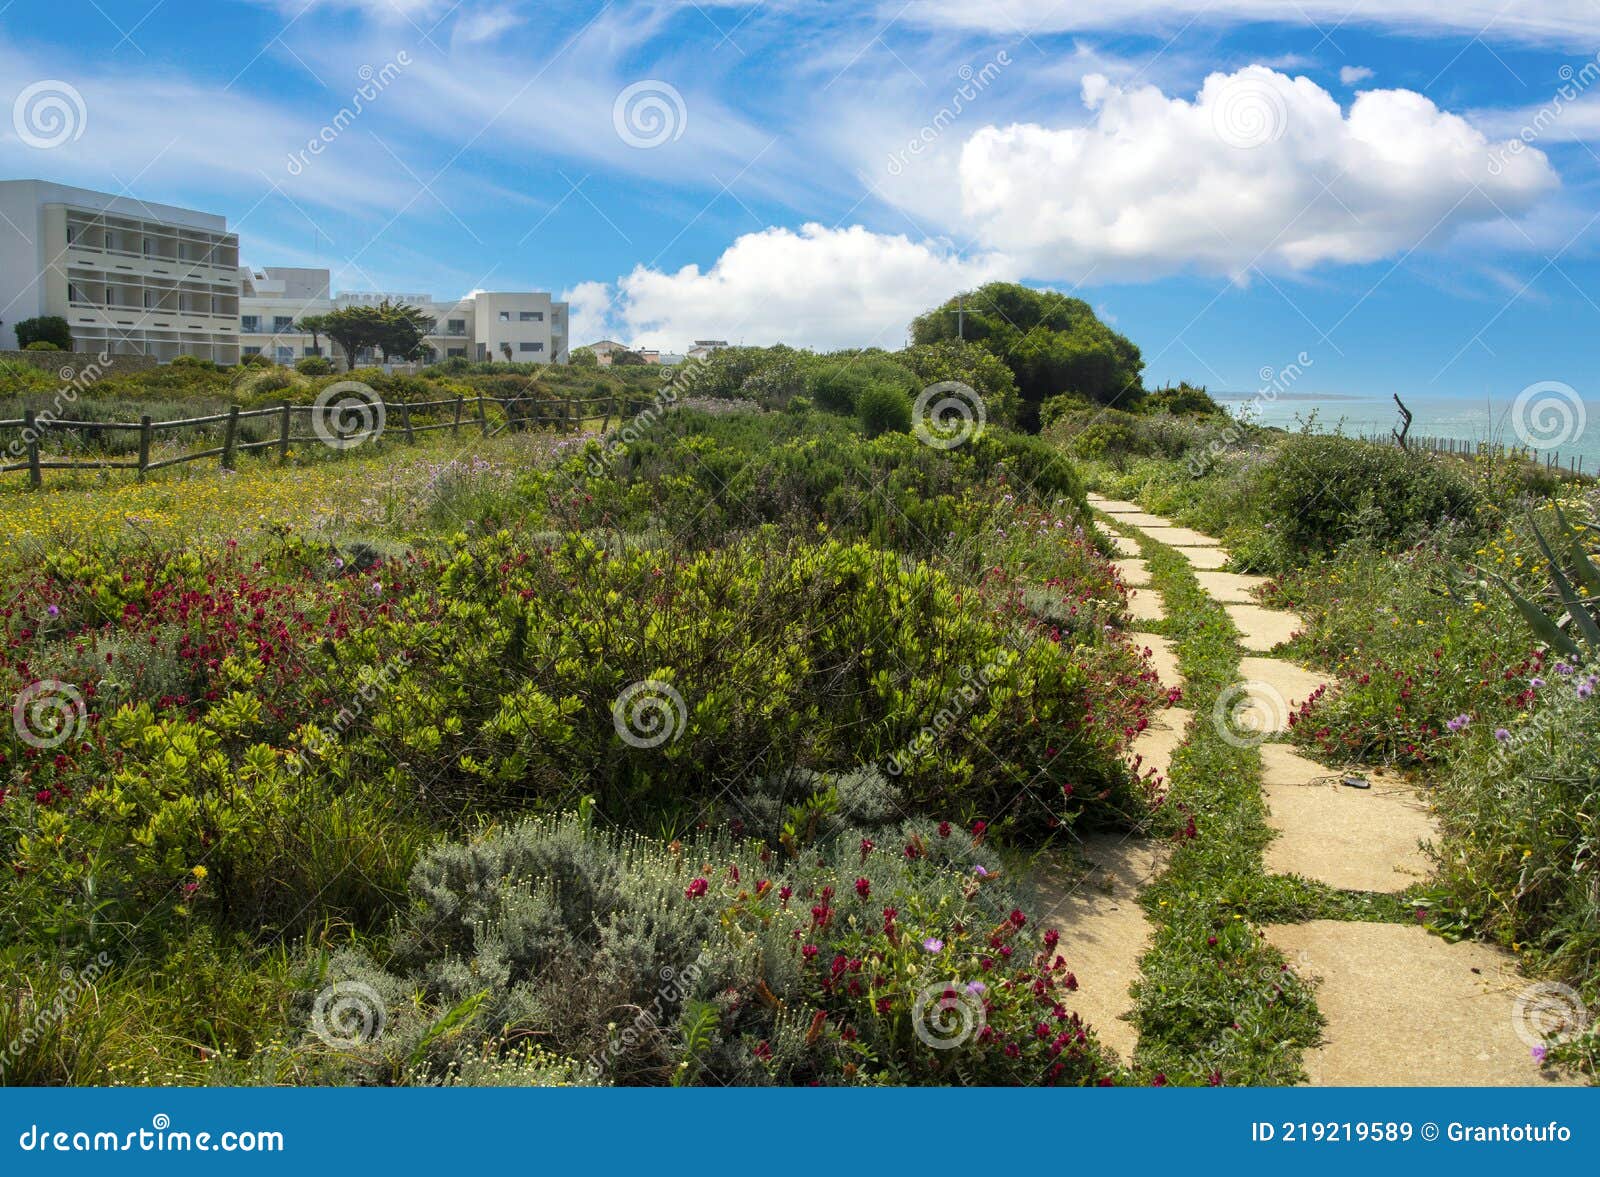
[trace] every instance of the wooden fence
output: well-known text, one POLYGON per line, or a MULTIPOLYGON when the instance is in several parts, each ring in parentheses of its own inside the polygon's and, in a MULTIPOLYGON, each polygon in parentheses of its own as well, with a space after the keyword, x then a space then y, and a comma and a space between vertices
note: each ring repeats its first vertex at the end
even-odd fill
MULTIPOLYGON (((304 432, 318 414, 336 418, 336 406, 284 403, 266 408, 243 410, 236 406, 225 413, 156 422, 146 414, 137 422, 62 420, 27 409, 22 419, 0 420, 0 431, 22 430, 22 445, 0 450, 0 460, 22 448, 24 460, 0 464, 0 474, 25 471, 32 487, 41 487, 44 470, 132 470, 139 475, 175 465, 217 458, 224 469, 232 469, 239 453, 275 449, 281 462, 295 443, 329 443, 324 433, 304 432), (137 432, 137 459, 80 460, 41 455, 40 440, 50 432, 96 434, 137 432), (221 445, 152 461, 152 446, 164 434, 221 426, 221 445), (274 421, 277 429, 265 439, 246 440, 241 437, 241 424, 258 420, 274 421)), ((620 420, 647 407, 650 398, 613 396, 544 400, 479 396, 472 398, 459 396, 442 400, 402 403, 361 401, 374 411, 382 405, 384 434, 398 434, 408 443, 415 443, 419 434, 448 429, 454 437, 464 428, 477 430, 483 439, 504 431, 550 426, 561 432, 573 432, 594 416, 620 420)), ((367 440, 357 430, 351 437, 367 440)))
MULTIPOLYGON (((1407 446, 1413 449, 1468 458, 1498 461, 1521 461, 1577 476, 1584 475, 1583 455, 1568 455, 1565 459, 1556 451, 1542 451, 1520 446, 1508 446, 1501 443, 1432 436, 1411 435, 1407 439, 1407 446)), ((1362 434, 1361 440, 1382 444, 1394 444, 1394 435, 1362 434)))

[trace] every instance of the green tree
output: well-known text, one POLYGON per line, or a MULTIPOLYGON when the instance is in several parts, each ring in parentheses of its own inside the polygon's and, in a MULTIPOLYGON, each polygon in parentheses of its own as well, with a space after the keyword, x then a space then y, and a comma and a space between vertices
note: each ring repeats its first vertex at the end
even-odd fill
POLYGON ((895 354, 895 359, 915 373, 924 387, 946 381, 958 381, 967 385, 980 395, 988 421, 1002 424, 1014 424, 1018 412, 1019 400, 1016 380, 1009 366, 1001 359, 982 346, 956 339, 914 345, 895 354))
POLYGON ((31 343, 42 342, 54 344, 57 349, 64 351, 72 350, 73 342, 67 320, 60 316, 41 316, 18 321, 14 328, 19 348, 27 349, 31 343))
POLYGON ((429 349, 424 338, 435 329, 436 320, 411 304, 394 303, 386 299, 377 308, 380 327, 375 343, 386 361, 396 358, 407 361, 424 358, 429 349))
POLYGON ((320 337, 327 331, 327 315, 316 314, 302 317, 294 325, 294 329, 299 332, 311 334, 313 339, 313 350, 317 357, 321 355, 320 337))
POLYGON ((1038 428, 1038 406, 1047 398, 1067 391, 1081 394, 1100 404, 1128 406, 1142 395, 1142 358, 1136 345, 1101 321, 1086 301, 1046 290, 1037 290, 1014 283, 991 283, 919 316, 911 325, 914 346, 966 340, 1003 360, 1013 373, 1022 402, 1018 423, 1025 428, 1038 428))
POLYGON ((340 308, 322 316, 322 332, 344 353, 346 370, 354 369, 358 352, 366 348, 378 346, 385 330, 377 306, 353 305, 340 308))

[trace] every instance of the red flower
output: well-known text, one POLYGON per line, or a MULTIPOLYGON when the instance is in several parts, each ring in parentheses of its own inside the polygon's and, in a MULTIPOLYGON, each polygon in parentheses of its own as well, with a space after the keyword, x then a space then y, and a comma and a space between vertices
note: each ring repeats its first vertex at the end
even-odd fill
POLYGON ((1044 933, 1043 942, 1047 950, 1054 950, 1059 941, 1059 934, 1056 929, 1050 928, 1044 933))
POLYGON ((756 1057, 764 1061, 769 1061, 772 1057, 772 1049, 767 1041, 763 1040, 755 1046, 753 1052, 756 1057))
POLYGON ((870 881, 864 877, 859 877, 855 883, 855 889, 859 897, 864 900, 869 898, 871 889, 870 881))
POLYGON ((951 823, 948 821, 940 821, 938 828, 938 833, 941 838, 949 838, 951 831, 951 823))
POLYGON ((860 851, 863 863, 875 847, 875 842, 869 838, 862 838, 860 844, 860 851))
POLYGON ((814 944, 807 944, 802 947, 802 954, 804 959, 808 962, 815 958, 819 954, 819 949, 814 944))
POLYGON ((1023 912, 1018 909, 1013 909, 1009 917, 1011 924, 1018 929, 1022 928, 1026 922, 1026 917, 1023 912))
POLYGON ((701 877, 696 877, 685 890, 686 897, 692 899, 702 897, 707 893, 709 884, 705 878, 701 877))

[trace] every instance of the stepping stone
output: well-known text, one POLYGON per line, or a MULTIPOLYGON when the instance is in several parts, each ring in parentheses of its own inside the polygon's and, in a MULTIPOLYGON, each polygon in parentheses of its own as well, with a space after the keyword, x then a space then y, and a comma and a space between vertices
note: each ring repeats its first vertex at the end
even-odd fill
POLYGON ((1289 641, 1304 628, 1304 621, 1295 614, 1254 604, 1228 604, 1223 608, 1240 632, 1242 648, 1255 652, 1268 652, 1289 641))
POLYGON ((1133 589, 1129 594, 1129 618, 1136 622, 1159 622, 1167 619, 1161 596, 1152 588, 1133 589))
POLYGON ((1110 534, 1109 538, 1116 553, 1122 557, 1139 557, 1143 551, 1140 546, 1134 539, 1118 534, 1110 534))
POLYGON ((1128 587, 1148 587, 1152 582, 1147 563, 1141 559, 1120 559, 1112 562, 1112 566, 1116 569, 1124 585, 1128 587))
POLYGON ((1144 529, 1169 527, 1173 526, 1171 521, 1163 517, 1146 513, 1141 511, 1132 513, 1125 513, 1115 516, 1117 524, 1144 529))
POLYGON ((1203 570, 1217 570, 1227 564, 1230 558, 1230 554, 1218 547, 1180 547, 1175 550, 1185 557, 1193 568, 1203 570))
POLYGON ((1296 874, 1340 889, 1394 893, 1433 873, 1433 865, 1418 843, 1437 839, 1438 831, 1428 804, 1408 783, 1395 775, 1363 769, 1355 771, 1371 780, 1371 789, 1353 789, 1337 782, 1341 773, 1308 759, 1286 745, 1270 744, 1261 746, 1262 779, 1269 810, 1267 824, 1281 835, 1265 848, 1265 868, 1271 874, 1296 874))
POLYGON ((1149 726, 1134 739, 1130 754, 1137 762, 1137 771, 1141 777, 1149 777, 1153 768, 1156 777, 1165 780, 1169 774, 1172 757, 1184 741, 1188 727, 1194 716, 1192 711, 1184 708, 1170 707, 1161 710, 1152 715, 1149 726))
POLYGON ((1195 576, 1202 590, 1219 602, 1244 604, 1256 602, 1252 591, 1271 582, 1269 577, 1214 571, 1197 571, 1195 576))
POLYGON ((1265 928, 1268 941, 1285 954, 1292 968, 1303 978, 1320 980, 1314 999, 1327 1021, 1323 1045, 1305 1055, 1304 1065, 1313 1086, 1459 1086, 1578 1085, 1541 1069, 1530 1053, 1537 1040, 1527 1041, 1518 1033, 1519 994, 1526 994, 1531 982, 1518 976, 1511 954, 1471 941, 1449 944, 1418 926, 1323 920, 1265 928))
POLYGON ((1182 687, 1184 680, 1180 672, 1173 641, 1167 637, 1145 632, 1131 632, 1126 635, 1136 647, 1145 652, 1147 659, 1157 674, 1162 684, 1168 687, 1182 687))
POLYGON ((1139 514, 1143 511, 1137 504, 1124 501, 1103 499, 1098 500, 1091 496, 1090 501, 1095 508, 1108 514, 1119 515, 1139 514))
POLYGON ((1238 674, 1243 681, 1236 692, 1223 692, 1233 706, 1251 708, 1259 726, 1252 725, 1253 730, 1263 736, 1289 731, 1289 718, 1318 688, 1332 685, 1333 680, 1287 661, 1269 658, 1245 657, 1240 660, 1238 674))
POLYGON ((1137 1030, 1127 1018, 1135 1006, 1129 990, 1140 977, 1139 960, 1153 939, 1151 926, 1137 898, 1141 892, 1163 870, 1171 848, 1165 844, 1116 835, 1088 837, 1078 849, 1091 865, 1087 874, 1070 882, 1065 863, 1036 877, 1037 896, 1034 907, 1044 928, 1053 928, 1061 935, 1057 950, 1078 980, 1078 991, 1064 996, 1069 1006, 1093 1028, 1100 1041, 1128 1060, 1137 1046, 1137 1030))
POLYGON ((1178 547, 1216 547, 1220 541, 1188 528, 1168 524, 1166 525, 1154 525, 1143 528, 1149 538, 1168 545, 1178 547))

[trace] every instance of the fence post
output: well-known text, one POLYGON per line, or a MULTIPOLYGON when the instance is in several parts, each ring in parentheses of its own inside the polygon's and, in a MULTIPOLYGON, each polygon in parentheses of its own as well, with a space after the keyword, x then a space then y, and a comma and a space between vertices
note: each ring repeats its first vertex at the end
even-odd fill
POLYGON ((567 397, 564 409, 564 432, 573 432, 576 428, 576 402, 574 397, 567 397))
POLYGON ((489 427, 486 414, 484 397, 481 391, 477 396, 477 415, 481 431, 483 437, 487 438, 489 435, 489 427))
POLYGON ((402 428, 408 444, 415 444, 415 438, 408 403, 402 402, 399 407, 401 411, 402 428))
POLYGON ((142 415, 140 421, 140 430, 138 456, 138 477, 142 480, 149 464, 150 452, 153 428, 153 423, 151 415, 142 415))
POLYGON ((27 408, 24 413, 24 435, 26 443, 30 485, 34 488, 40 488, 42 481, 42 474, 40 463, 38 437, 35 411, 27 408))
POLYGON ((287 461, 290 442, 292 406, 289 401, 285 401, 281 407, 278 447, 280 461, 287 461))
POLYGON ((223 449, 221 457, 221 468, 233 470, 234 462, 234 453, 237 436, 238 420, 240 409, 235 405, 230 408, 225 430, 223 449))
POLYGON ((464 398, 458 394, 456 400, 454 418, 452 428, 452 437, 458 436, 463 413, 464 398))

